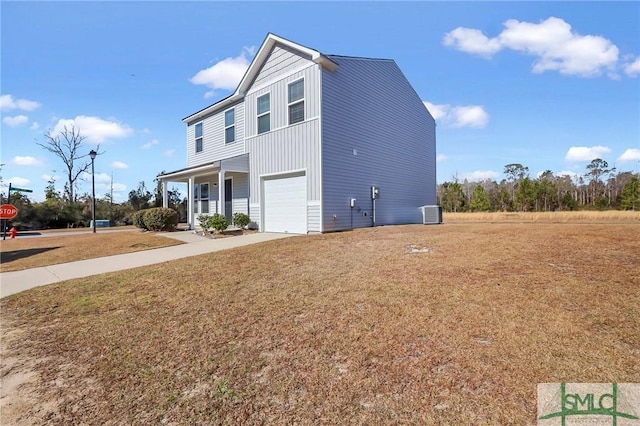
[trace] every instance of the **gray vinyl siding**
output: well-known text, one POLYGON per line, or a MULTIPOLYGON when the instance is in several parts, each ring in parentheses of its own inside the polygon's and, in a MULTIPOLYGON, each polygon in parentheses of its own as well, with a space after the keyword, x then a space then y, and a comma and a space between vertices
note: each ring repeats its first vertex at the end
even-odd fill
POLYGON ((288 84, 304 77, 304 95, 305 121, 319 116, 320 79, 321 80, 320 66, 314 64, 304 69, 282 77, 278 80, 267 86, 254 91, 251 89, 245 98, 246 124, 246 136, 247 138, 257 135, 257 98, 267 93, 270 93, 270 125, 271 131, 277 130, 288 126, 288 84))
POLYGON ((259 87, 269 83, 274 80, 278 80, 284 75, 290 74, 292 70, 313 64, 311 58, 303 56, 298 52, 291 49, 289 47, 277 44, 272 50, 267 60, 266 60, 252 84, 253 87, 259 87))
MULTIPOLYGON (((307 196, 311 206, 308 207, 308 231, 320 232, 320 129, 319 116, 321 72, 320 66, 303 59, 307 62, 295 61, 289 58, 287 67, 279 67, 277 73, 270 73, 268 77, 262 78, 262 71, 255 82, 271 83, 256 90, 250 89, 245 97, 246 125, 245 147, 251 158, 249 171, 250 189, 250 216, 253 222, 260 224, 260 180, 262 176, 304 170, 307 177, 307 196), (288 124, 288 84, 304 78, 305 121, 291 125, 288 124), (257 97, 270 92, 271 131, 257 135, 257 97)), ((267 64, 274 61, 269 57, 267 64)), ((287 55, 282 54, 280 59, 287 55)))
POLYGON ((307 192, 309 201, 320 200, 320 157, 318 153, 320 149, 319 126, 319 118, 308 121, 264 134, 246 140, 247 150, 251 156, 249 177, 251 190, 250 201, 251 205, 260 203, 260 176, 274 174, 305 170, 307 177, 307 192))
POLYGON ((249 206, 249 215, 252 222, 252 225, 256 228, 254 229, 259 229, 260 227, 260 219, 261 215, 260 204, 258 203, 250 203, 249 206))
POLYGON ((308 232, 322 232, 321 225, 321 203, 318 201, 310 201, 307 205, 308 232))
POLYGON ((376 225, 410 223, 420 223, 422 218, 419 206, 436 204, 435 122, 394 61, 338 57, 330 57, 339 64, 335 72, 324 71, 322 79, 322 159, 323 223, 325 232, 372 225, 372 207, 370 187, 374 185, 380 187, 380 196, 376 203, 376 225), (357 198, 355 210, 349 207, 349 198, 357 198))
POLYGON ((222 168, 226 171, 244 172, 248 172, 249 168, 249 155, 242 155, 240 156, 224 159, 221 161, 222 165, 222 168))
POLYGON ((232 178, 233 201, 232 208, 232 214, 240 213, 249 214, 249 184, 248 175, 245 173, 225 173, 225 178, 232 178))
POLYGON ((188 124, 187 129, 187 167, 191 167, 219 160, 224 158, 233 157, 244 153, 244 141, 245 119, 244 103, 240 102, 230 107, 219 110, 201 120, 195 121, 188 124), (235 108, 235 141, 230 143, 225 143, 224 112, 231 108, 235 108), (203 123, 203 152, 195 153, 195 125, 199 123, 203 123))

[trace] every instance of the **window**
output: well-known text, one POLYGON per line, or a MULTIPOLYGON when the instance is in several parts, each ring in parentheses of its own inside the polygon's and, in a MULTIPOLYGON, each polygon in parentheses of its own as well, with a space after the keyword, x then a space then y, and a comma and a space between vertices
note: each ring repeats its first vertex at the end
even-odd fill
POLYGON ((196 153, 201 152, 203 149, 203 140, 202 123, 198 123, 195 127, 195 149, 196 153))
POLYGON ((203 183, 199 184, 194 184, 194 213, 206 214, 209 213, 209 183, 203 183))
POLYGON ((299 80, 288 85, 288 106, 289 124, 293 124, 304 121, 304 80, 299 80))
POLYGON ((207 183, 204 183, 200 184, 200 203, 201 207, 200 209, 200 213, 205 214, 209 213, 209 184, 207 183))
POLYGON ((268 93, 257 98, 257 106, 258 128, 258 134, 270 131, 270 94, 268 93))
POLYGON ((230 109, 225 112, 225 143, 229 143, 235 140, 235 109, 230 109))

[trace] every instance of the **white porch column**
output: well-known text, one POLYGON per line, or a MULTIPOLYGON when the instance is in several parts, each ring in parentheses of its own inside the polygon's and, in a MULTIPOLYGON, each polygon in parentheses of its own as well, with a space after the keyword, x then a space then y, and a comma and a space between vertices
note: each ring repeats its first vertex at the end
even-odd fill
POLYGON ((225 171, 221 168, 218 175, 218 192, 219 190, 218 199, 218 213, 224 216, 225 214, 225 201, 224 197, 225 171))
POLYGON ((195 229, 194 220, 194 197, 193 199, 194 191, 194 177, 190 176, 188 179, 188 193, 187 198, 188 204, 187 208, 188 214, 187 222, 188 222, 189 229, 195 229))
POLYGON ((168 183, 167 181, 163 179, 162 182, 162 194, 163 206, 164 208, 168 208, 169 203, 168 202, 168 183))

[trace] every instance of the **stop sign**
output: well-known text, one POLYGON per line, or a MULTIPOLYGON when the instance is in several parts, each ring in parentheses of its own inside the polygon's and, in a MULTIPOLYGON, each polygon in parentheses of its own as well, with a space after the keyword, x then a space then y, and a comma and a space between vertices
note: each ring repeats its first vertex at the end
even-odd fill
POLYGON ((0 205, 0 219, 10 219, 14 218, 17 214, 18 212, 17 208, 13 205, 9 204, 2 204, 4 205, 0 205))

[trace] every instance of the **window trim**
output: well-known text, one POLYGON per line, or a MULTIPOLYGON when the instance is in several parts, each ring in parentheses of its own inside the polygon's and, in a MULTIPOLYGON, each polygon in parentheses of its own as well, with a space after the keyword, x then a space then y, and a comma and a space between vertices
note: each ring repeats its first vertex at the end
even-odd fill
POLYGON ((256 131, 257 134, 262 134, 271 131, 271 122, 270 118, 271 108, 271 99, 270 95, 271 93, 270 91, 256 97, 256 111, 257 117, 256 126, 257 124, 256 131), (263 113, 259 113, 259 100, 265 96, 269 96, 269 110, 263 113), (269 129, 260 132, 260 128, 259 123, 261 118, 265 116, 269 116, 269 129))
POLYGON ((287 84, 287 112, 288 124, 291 125, 306 121, 305 120, 306 112, 304 106, 306 89, 305 91, 304 77, 299 78, 287 84), (302 98, 292 101, 290 99, 290 86, 291 86, 302 81, 303 94, 302 98), (293 122, 291 120, 291 107, 301 103, 303 106, 303 115, 302 120, 297 121, 293 122))
POLYGON ((194 183, 194 213, 199 214, 209 214, 210 191, 211 183, 207 181, 207 182, 194 183), (202 190, 205 185, 207 186, 206 199, 203 195, 203 191, 202 190), (206 212, 204 212, 202 206, 206 204, 206 212))
POLYGON ((235 107, 232 107, 224 111, 224 136, 225 144, 235 142, 236 138, 235 137, 235 107), (233 111, 233 123, 229 125, 227 125, 226 121, 227 113, 231 111, 233 111), (227 134, 227 130, 231 128, 233 128, 233 139, 229 140, 228 141, 227 134))
POLYGON ((195 148, 195 153, 199 153, 203 151, 203 123, 202 121, 200 122, 195 124, 194 126, 195 148), (200 136, 198 136, 198 127, 200 127, 200 136))

